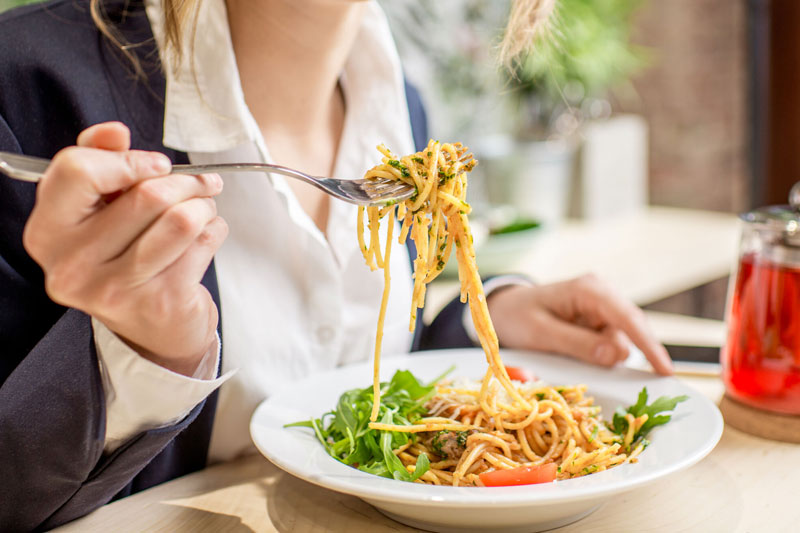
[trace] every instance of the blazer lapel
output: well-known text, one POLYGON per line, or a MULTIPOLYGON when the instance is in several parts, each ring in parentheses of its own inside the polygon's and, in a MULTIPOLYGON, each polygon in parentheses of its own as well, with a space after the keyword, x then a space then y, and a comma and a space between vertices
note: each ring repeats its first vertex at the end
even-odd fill
MULTIPOLYGON (((187 154, 163 146, 164 99, 166 83, 161 70, 157 46, 142 1, 117 1, 107 2, 107 14, 124 41, 131 45, 129 49, 140 63, 144 76, 137 76, 129 60, 108 39, 102 38, 100 45, 105 68, 120 120, 130 127, 132 148, 159 151, 167 155, 176 164, 189 162, 187 154)), ((206 464, 218 395, 217 390, 207 398, 204 408, 193 423, 173 440, 168 447, 147 466, 118 496, 126 495, 176 477, 204 468, 206 464)), ((221 337, 222 316, 216 272, 213 260, 202 279, 202 284, 207 288, 220 312, 218 331, 221 337)))

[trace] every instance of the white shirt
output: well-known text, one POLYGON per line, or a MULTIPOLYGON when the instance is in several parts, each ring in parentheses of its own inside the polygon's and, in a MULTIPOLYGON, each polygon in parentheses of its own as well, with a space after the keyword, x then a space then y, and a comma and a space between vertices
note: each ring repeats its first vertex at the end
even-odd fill
MULTIPOLYGON (((357 246, 355 205, 331 201, 326 238, 306 213, 283 177, 245 173, 224 175, 224 189, 217 199, 218 212, 229 225, 229 235, 215 257, 221 304, 222 337, 224 346, 222 379, 197 379, 213 377, 215 352, 194 379, 176 374, 141 358, 95 320, 95 341, 100 355, 107 396, 107 449, 111 449, 142 430, 174 423, 222 382, 210 447, 210 461, 226 460, 253 450, 248 429, 251 414, 260 401, 288 382, 347 363, 364 360, 372 356, 383 280, 381 271, 370 272, 357 246)), ((223 0, 208 0, 200 4, 197 39, 194 49, 196 78, 187 59, 177 77, 164 56, 167 81, 164 130, 164 145, 187 153, 192 163, 241 162, 271 162, 270 155, 259 128, 246 105, 239 78, 223 0)), ((398 153, 414 152, 401 66, 385 16, 377 4, 371 1, 340 79, 347 107, 333 178, 359 178, 381 158, 375 147, 382 142, 398 153)), ((411 270, 407 249, 395 241, 391 259, 392 285, 384 331, 384 353, 408 353, 414 336, 408 330, 411 295, 411 270)), ((158 1, 147 2, 147 12, 157 43, 163 44, 163 21, 158 1)))
MULTIPOLYGON (((223 344, 222 377, 214 379, 220 356, 219 341, 191 377, 176 374, 139 356, 96 319, 93 323, 107 403, 106 452, 142 431, 175 423, 214 390, 221 386, 209 452, 210 462, 230 459, 254 450, 249 435, 249 420, 256 406, 278 388, 310 374, 372 357, 383 282, 382 271, 370 272, 357 245, 355 206, 339 201, 331 201, 326 237, 306 214, 282 175, 225 174, 223 192, 216 198, 218 212, 229 225, 229 235, 215 257, 220 299, 223 344)), ((191 163, 271 162, 269 150, 244 99, 230 36, 224 0, 207 0, 200 4, 197 23, 201 28, 194 46, 195 73, 188 58, 175 76, 167 56, 162 57, 167 80, 163 145, 188 153, 191 163)), ((356 179, 381 160, 376 145, 383 142, 396 153, 414 152, 402 71, 386 18, 376 2, 370 2, 340 80, 347 106, 333 177, 356 179)), ((410 261, 406 248, 395 241, 391 257, 392 286, 386 314, 383 347, 384 356, 410 351, 413 335, 408 329, 412 287, 410 261)), ((164 45, 163 22, 159 0, 147 0, 146 9, 157 43, 164 45)), ((468 311, 463 321, 474 342, 477 338, 468 311)), ((519 280, 497 278, 485 291, 519 280)), ((371 382, 371 373, 364 373, 364 386, 371 382)))

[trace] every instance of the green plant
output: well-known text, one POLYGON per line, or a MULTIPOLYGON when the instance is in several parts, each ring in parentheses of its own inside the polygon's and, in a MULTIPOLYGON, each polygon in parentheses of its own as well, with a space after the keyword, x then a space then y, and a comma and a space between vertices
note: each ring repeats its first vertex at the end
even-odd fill
POLYGON ((24 5, 42 1, 44 0, 0 0, 0 12, 2 12, 12 8, 17 7, 24 5))
POLYGON ((571 113, 579 121, 588 110, 580 108, 587 100, 607 98, 610 91, 623 84, 647 62, 645 50, 630 43, 631 18, 644 0, 558 0, 549 32, 538 39, 533 50, 520 60, 507 78, 509 93, 523 109, 524 118, 518 127, 529 136, 539 136, 552 130, 556 120, 565 113, 571 113))
POLYGON ((517 130, 522 137, 550 137, 558 130, 567 135, 586 116, 609 113, 608 93, 625 82, 645 64, 645 50, 630 44, 631 17, 644 0, 557 0, 550 32, 540 37, 533 51, 516 63, 512 72, 498 66, 494 55, 509 13, 510 0, 379 0, 388 16, 409 76, 437 106, 430 106, 434 127, 443 134, 466 135, 517 130))

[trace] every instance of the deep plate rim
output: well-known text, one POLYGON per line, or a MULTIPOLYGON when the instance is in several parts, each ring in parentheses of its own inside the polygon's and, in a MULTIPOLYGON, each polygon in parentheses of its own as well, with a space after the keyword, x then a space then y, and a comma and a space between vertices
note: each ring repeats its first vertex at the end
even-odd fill
MULTIPOLYGON (((621 380, 631 384, 636 377, 648 387, 659 382, 658 388, 679 389, 672 392, 688 394, 695 410, 683 414, 684 418, 707 415, 707 431, 702 443, 680 460, 636 473, 626 479, 614 479, 604 483, 592 480, 602 479, 614 469, 584 477, 547 484, 512 487, 458 487, 422 485, 386 479, 353 469, 335 460, 320 447, 319 451, 331 462, 330 468, 342 468, 340 476, 321 471, 311 472, 274 452, 273 447, 262 440, 262 422, 287 394, 294 394, 308 384, 328 376, 355 371, 371 366, 371 361, 356 363, 320 373, 287 385, 259 404, 251 419, 250 428, 252 440, 262 455, 287 473, 318 486, 371 501, 398 503, 421 506, 462 507, 489 506, 496 508, 512 508, 524 505, 544 505, 593 500, 632 490, 693 466, 710 453, 720 440, 724 425, 722 417, 716 405, 706 396, 673 377, 656 377, 648 372, 623 368, 609 370, 589 366, 573 360, 545 353, 502 350, 504 359, 524 357, 560 367, 590 371, 598 376, 595 389, 600 382, 600 388, 621 380)), ((442 361, 484 354, 477 348, 435 350, 388 358, 384 367, 404 367, 402 361, 417 362, 423 357, 437 357, 442 361)), ((669 424, 653 431, 670 430, 669 424)), ((592 394, 593 384, 589 382, 589 393, 592 394)))

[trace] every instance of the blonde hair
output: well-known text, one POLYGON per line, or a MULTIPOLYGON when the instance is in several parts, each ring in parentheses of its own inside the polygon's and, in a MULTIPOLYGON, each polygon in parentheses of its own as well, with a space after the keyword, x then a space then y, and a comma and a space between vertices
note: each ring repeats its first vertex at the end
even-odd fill
MULTIPOLYGON (((176 68, 180 65, 185 52, 183 48, 183 36, 188 26, 192 34, 190 42, 194 43, 194 37, 196 33, 196 17, 202 0, 162 0, 161 4, 164 18, 165 43, 166 51, 171 57, 176 68)), ((97 28, 125 57, 130 63, 137 77, 145 78, 139 59, 130 51, 135 45, 127 42, 121 37, 107 16, 103 0, 90 0, 90 14, 97 28)))
POLYGON ((511 68, 514 62, 532 48, 537 38, 549 31, 551 16, 555 7, 556 0, 514 0, 502 41, 499 48, 499 61, 507 67, 511 68))
MULTIPOLYGON (((507 25, 499 47, 498 60, 507 67, 511 68, 514 62, 532 48, 537 37, 548 32, 550 18, 557 0, 513 0, 507 25)), ((174 65, 179 66, 185 55, 183 36, 187 28, 192 32, 189 42, 193 43, 196 32, 196 20, 201 0, 162 0, 164 19, 165 41, 166 53, 170 55, 174 65)), ((90 11, 93 21, 101 33, 124 54, 131 63, 137 76, 144 76, 140 63, 131 51, 132 45, 124 41, 108 19, 102 0, 90 0, 90 11)))

